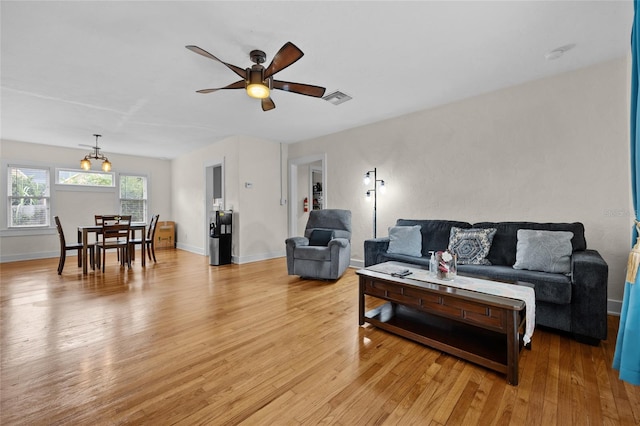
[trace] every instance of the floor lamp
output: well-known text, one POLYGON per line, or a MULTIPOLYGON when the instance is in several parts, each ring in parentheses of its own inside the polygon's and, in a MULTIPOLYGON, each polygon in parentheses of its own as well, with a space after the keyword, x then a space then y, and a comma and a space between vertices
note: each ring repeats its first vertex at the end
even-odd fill
POLYGON ((367 190, 366 194, 368 201, 372 195, 374 200, 373 219, 373 237, 376 238, 377 236, 377 195, 378 189, 382 194, 386 190, 385 183, 383 179, 377 179, 377 170, 374 166, 374 169, 366 172, 364 176, 364 184, 367 185, 373 181, 375 188, 367 190), (371 174, 373 174, 373 179, 371 178, 371 174))

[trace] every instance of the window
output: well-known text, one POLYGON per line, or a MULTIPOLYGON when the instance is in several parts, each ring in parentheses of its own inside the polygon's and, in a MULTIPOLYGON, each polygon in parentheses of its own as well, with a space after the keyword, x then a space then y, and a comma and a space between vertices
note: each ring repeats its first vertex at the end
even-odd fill
POLYGON ((49 226, 50 222, 49 208, 50 204, 50 173, 48 168, 44 168, 13 166, 8 166, 8 190, 9 198, 8 203, 9 209, 8 216, 9 214, 8 227, 38 227, 49 226))
POLYGON ((56 169, 56 183, 62 185, 88 186, 107 187, 113 187, 115 186, 113 173, 98 172, 69 169, 56 169))
POLYGON ((124 215, 132 215, 132 222, 147 222, 147 179, 145 176, 133 175, 120 175, 120 213, 124 215))

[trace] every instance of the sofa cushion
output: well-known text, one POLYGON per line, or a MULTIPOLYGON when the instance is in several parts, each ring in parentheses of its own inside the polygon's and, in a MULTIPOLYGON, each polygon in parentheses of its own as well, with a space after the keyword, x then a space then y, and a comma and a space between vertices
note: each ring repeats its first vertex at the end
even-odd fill
POLYGON ((397 219, 396 226, 409 226, 420 225, 422 237, 422 256, 429 256, 429 251, 443 251, 447 249, 449 244, 450 231, 452 227, 465 228, 471 228, 471 224, 466 222, 439 220, 425 220, 397 219))
POLYGON ((584 234, 584 228, 583 224, 578 222, 570 223, 547 223, 525 222, 482 222, 473 224, 473 228, 496 228, 496 233, 494 236, 492 245, 487 258, 493 265, 499 265, 512 266, 516 263, 517 233, 518 229, 529 229, 573 232, 574 236, 571 240, 573 251, 581 250, 585 250, 587 246, 584 234))
POLYGON ((465 229, 452 227, 450 233, 449 250, 456 254, 458 264, 490 265, 490 263, 486 258, 491 246, 496 229, 494 228, 475 228, 465 229))
POLYGON ((397 261, 402 262, 424 266, 429 266, 430 258, 425 256, 420 257, 416 257, 399 254, 389 253, 385 253, 382 260, 383 262, 388 261, 397 261))
POLYGON ((536 301, 542 301, 557 304, 566 304, 571 303, 572 297, 572 286, 570 277, 562 274, 513 269, 511 266, 459 265, 458 272, 463 275, 468 275, 496 280, 513 281, 523 281, 522 285, 533 284, 535 292, 536 301))
POLYGON ((398 226, 390 227, 388 232, 389 236, 389 245, 386 253, 401 254, 416 257, 421 257, 422 243, 421 228, 418 224, 413 226, 398 226))
POLYGON ((555 273, 561 273, 566 274, 570 273, 572 248, 571 241, 574 233, 565 231, 553 231, 520 229, 517 233, 518 239, 517 246, 516 261, 512 268, 555 273))
POLYGON ((331 261, 331 251, 329 247, 317 246, 297 246, 294 251, 294 259, 299 259, 319 261, 331 261))

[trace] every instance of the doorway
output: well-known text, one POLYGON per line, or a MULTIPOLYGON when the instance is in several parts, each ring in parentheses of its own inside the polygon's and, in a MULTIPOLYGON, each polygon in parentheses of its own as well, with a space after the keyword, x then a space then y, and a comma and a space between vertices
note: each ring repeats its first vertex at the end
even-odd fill
POLYGON ((320 210, 324 208, 323 185, 321 162, 317 162, 310 165, 310 169, 309 184, 310 182, 309 194, 311 194, 310 201, 312 210, 320 210))
POLYGON ((225 210, 225 202, 224 193, 225 186, 224 159, 211 161, 205 165, 205 200, 204 213, 205 222, 203 226, 205 237, 205 242, 204 247, 205 255, 209 255, 209 242, 210 224, 214 223, 216 211, 221 210, 225 210))
POLYGON ((289 161, 289 171, 288 182, 289 192, 288 197, 289 203, 288 226, 290 237, 303 235, 307 220, 309 215, 308 211, 313 208, 313 186, 311 182, 313 178, 311 170, 312 166, 318 172, 322 190, 322 209, 327 208, 328 204, 327 178, 326 167, 326 154, 319 154, 309 156, 291 159, 289 161), (307 198, 306 208, 307 210, 305 213, 305 198, 307 198))

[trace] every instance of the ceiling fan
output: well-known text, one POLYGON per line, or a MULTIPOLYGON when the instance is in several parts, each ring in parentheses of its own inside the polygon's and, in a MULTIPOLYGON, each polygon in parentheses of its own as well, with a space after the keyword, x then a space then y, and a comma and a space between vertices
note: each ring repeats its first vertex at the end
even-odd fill
POLYGON ((275 80, 273 75, 298 61, 305 54, 291 42, 287 42, 276 54, 267 68, 262 65, 266 60, 266 53, 260 50, 251 50, 249 57, 254 64, 249 68, 243 69, 234 65, 224 62, 208 52, 194 45, 189 45, 185 48, 206 57, 215 60, 223 64, 243 79, 220 88, 198 90, 197 93, 210 93, 225 89, 245 89, 248 95, 255 98, 261 99, 263 112, 275 109, 275 104, 270 96, 271 88, 314 97, 323 97, 326 88, 313 85, 275 80))

